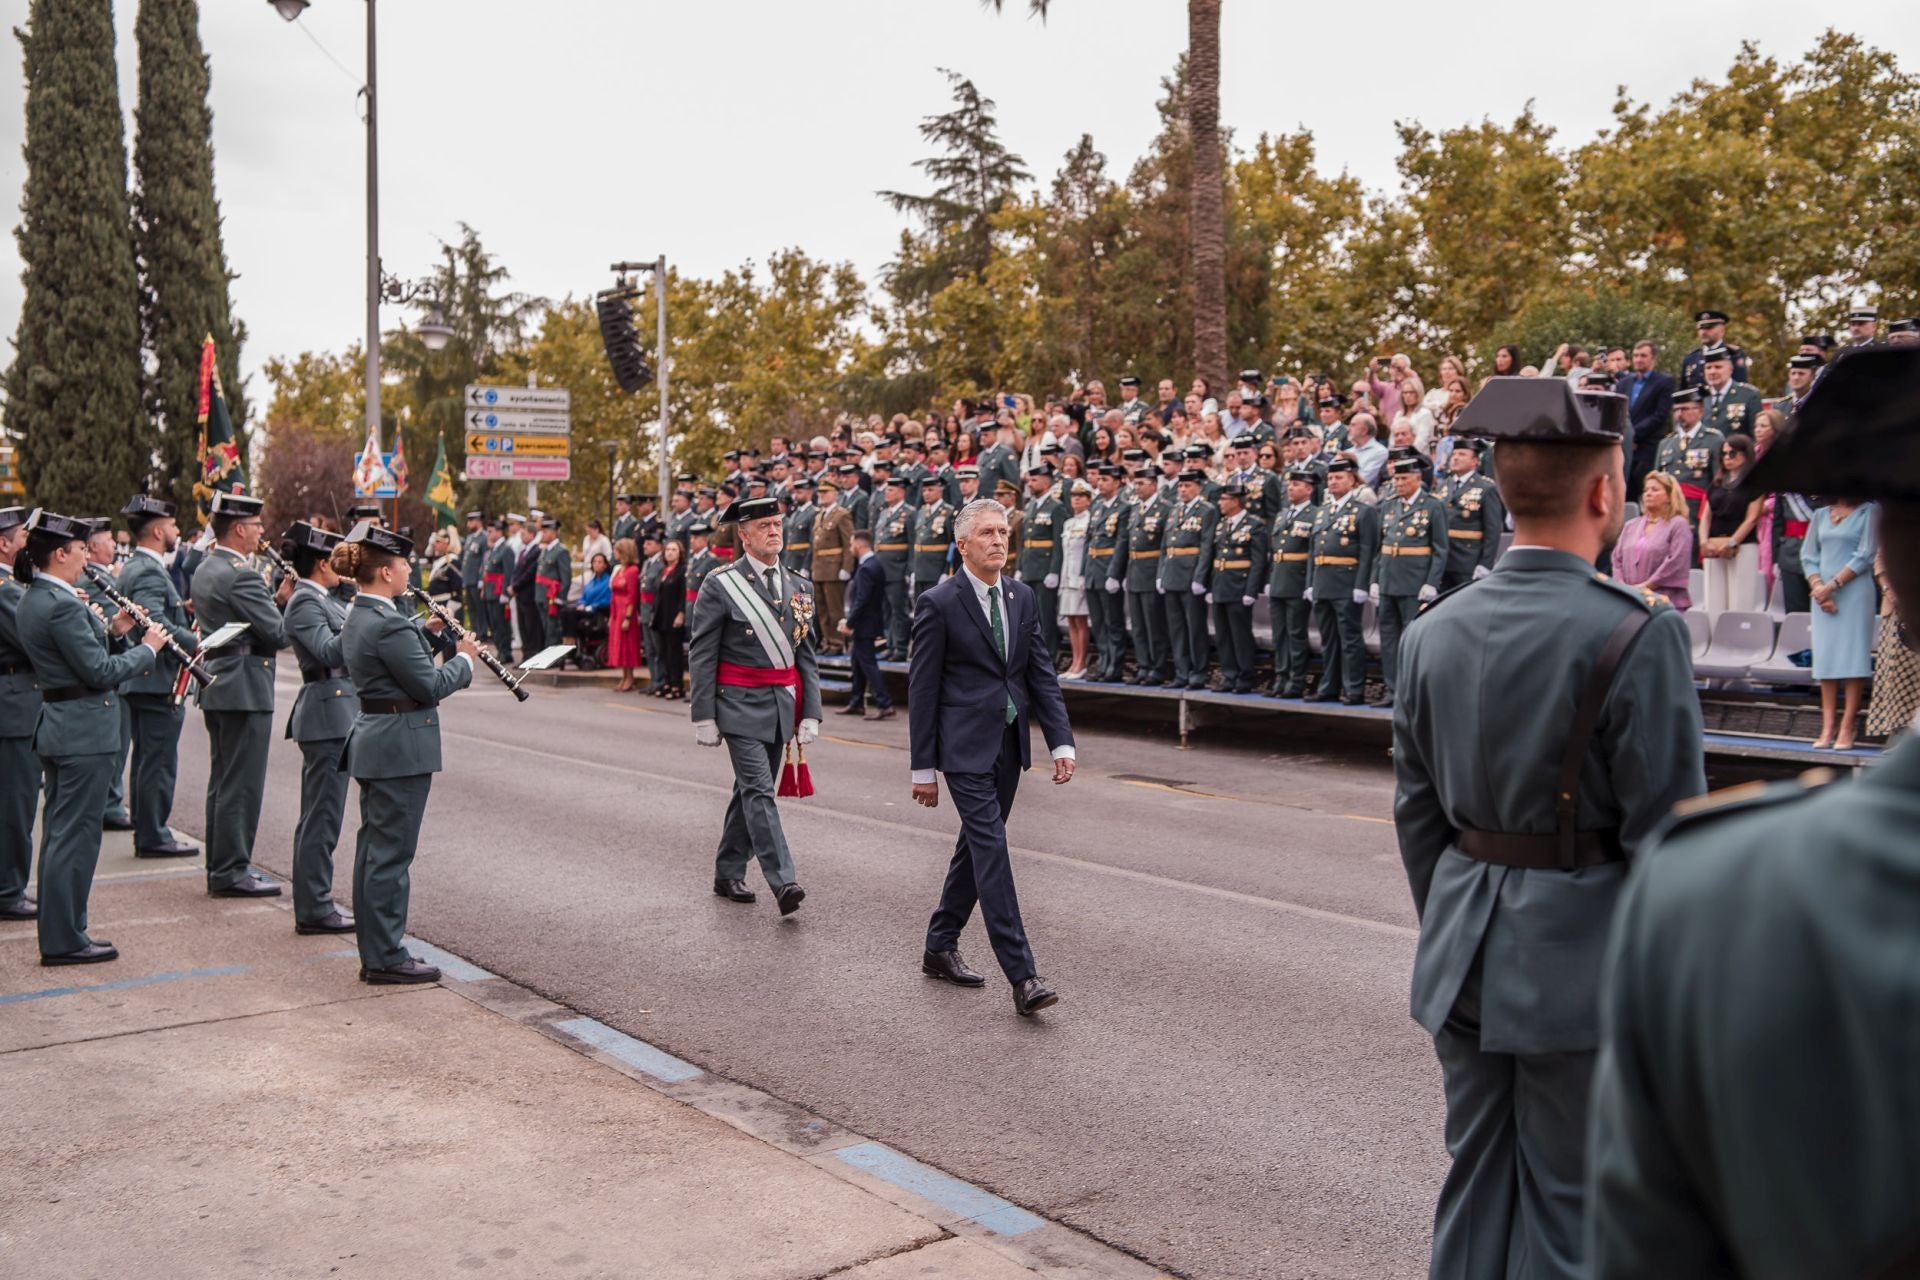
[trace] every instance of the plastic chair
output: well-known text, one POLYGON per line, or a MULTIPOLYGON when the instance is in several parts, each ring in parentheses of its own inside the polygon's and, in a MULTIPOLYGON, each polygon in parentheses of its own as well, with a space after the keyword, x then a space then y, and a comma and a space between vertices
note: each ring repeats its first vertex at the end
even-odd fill
POLYGON ((1714 616, 1710 648, 1704 659, 1696 659, 1694 665, 1695 675, 1711 679, 1745 679, 1754 665, 1766 662, 1775 650, 1774 620, 1767 613, 1729 612, 1714 616))
POLYGON ((1790 661, 1790 654, 1812 649, 1811 615, 1807 613, 1793 613, 1785 615, 1771 656, 1750 668, 1749 678, 1774 685, 1806 686, 1815 683, 1810 667, 1800 667, 1790 661))
POLYGON ((1689 572, 1689 598, 1703 608, 1706 596, 1706 579, 1704 570, 1700 568, 1691 568, 1689 572))
POLYGON ((1709 651, 1711 642, 1711 621, 1702 609, 1689 609, 1683 613, 1692 641, 1691 656, 1696 664, 1709 651))

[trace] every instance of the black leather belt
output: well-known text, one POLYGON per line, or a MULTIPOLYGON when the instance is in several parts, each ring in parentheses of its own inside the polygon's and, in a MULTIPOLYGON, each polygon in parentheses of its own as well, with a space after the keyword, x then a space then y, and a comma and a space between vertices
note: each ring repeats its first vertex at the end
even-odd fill
POLYGON ((429 709, 429 704, 423 704, 407 699, 372 699, 363 697, 359 699, 360 710, 365 714, 378 715, 399 714, 429 709))
POLYGON ((327 669, 302 669, 301 676, 303 685, 318 683, 323 681, 348 678, 349 673, 343 668, 329 668, 327 669))
POLYGON ((250 647, 249 652, 251 656, 269 658, 275 658, 278 652, 277 648, 256 644, 250 647))
POLYGON ((1625 861, 1626 855, 1616 830, 1582 831, 1574 832, 1572 861, 1564 858, 1560 836, 1556 834, 1516 834, 1464 830, 1459 833, 1458 846, 1463 853, 1477 861, 1514 868, 1571 870, 1625 861))
POLYGON ((42 691, 42 702, 47 703, 59 703, 87 698, 101 698, 109 695, 112 690, 98 690, 82 687, 69 687, 42 691))

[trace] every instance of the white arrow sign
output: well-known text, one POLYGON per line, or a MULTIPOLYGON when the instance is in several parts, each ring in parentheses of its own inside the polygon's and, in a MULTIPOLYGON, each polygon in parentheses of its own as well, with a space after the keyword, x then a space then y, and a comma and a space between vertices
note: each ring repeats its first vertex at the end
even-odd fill
POLYGON ((463 417, 468 433, 497 434, 546 434, 563 435, 570 434, 570 417, 564 412, 522 409, 514 410, 481 410, 469 409, 463 417))
POLYGON ((464 391, 464 403, 468 410, 517 409, 566 413, 570 408, 570 392, 566 389, 495 386, 467 384, 464 391))

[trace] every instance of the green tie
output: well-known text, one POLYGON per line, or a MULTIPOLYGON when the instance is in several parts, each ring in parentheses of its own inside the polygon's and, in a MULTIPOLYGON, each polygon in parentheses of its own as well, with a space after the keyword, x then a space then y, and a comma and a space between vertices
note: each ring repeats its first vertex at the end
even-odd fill
MULTIPOLYGON (((990 619, 993 638, 997 651, 1004 661, 1007 655, 1007 650, 997 584, 989 587, 990 619)), ((1007 699, 1005 714, 1006 723, 1011 724, 1017 717, 1017 710, 1014 702, 1010 695, 1007 699)))

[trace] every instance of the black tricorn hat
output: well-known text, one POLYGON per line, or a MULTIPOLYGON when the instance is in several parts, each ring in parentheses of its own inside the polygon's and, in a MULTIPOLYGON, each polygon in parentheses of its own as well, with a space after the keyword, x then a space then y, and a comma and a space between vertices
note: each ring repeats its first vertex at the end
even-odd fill
POLYGON ((342 535, 316 527, 305 521, 293 523, 283 534, 280 544, 282 555, 291 556, 300 551, 308 551, 324 555, 330 553, 335 546, 342 541, 342 535))
POLYGON ((363 544, 380 552, 402 558, 410 557, 415 549, 412 539, 397 531, 377 526, 368 521, 361 521, 345 536, 344 541, 363 544))
POLYGON ((216 492, 212 497, 210 505, 210 513, 217 516, 248 517, 260 514, 264 507, 264 500, 246 495, 216 492))
POLYGON ((1920 347, 1884 347, 1860 351, 1838 362, 1824 374, 1774 442, 1751 468, 1739 488, 1748 497, 1776 491, 1815 493, 1855 500, 1920 502, 1920 347))
POLYGON ((780 507, 777 499, 762 497, 744 499, 733 503, 719 516, 721 523, 730 523, 755 520, 780 514, 780 507))
POLYGON ((0 508, 0 533, 7 532, 26 523, 30 512, 25 508, 16 506, 12 507, 0 508))
POLYGON ((1311 468, 1301 467, 1296 467, 1288 470, 1285 477, 1287 481, 1316 485, 1318 481, 1318 475, 1311 468))
POLYGON ((133 521, 143 521, 159 518, 172 518, 177 514, 174 504, 142 494, 136 494, 130 498, 119 514, 133 521))
POLYGON ((90 536, 92 529, 91 522, 84 519, 69 517, 37 507, 26 517, 25 524, 30 533, 40 533, 69 540, 84 540, 90 536))
POLYGON ((1501 441, 1582 444, 1620 443, 1628 427, 1626 398, 1614 392, 1576 391, 1560 377, 1497 376, 1490 379, 1460 412, 1453 425, 1454 433, 1501 441))
POLYGON ((378 502, 356 502, 348 508, 348 515, 356 517, 378 517, 380 513, 378 502))

